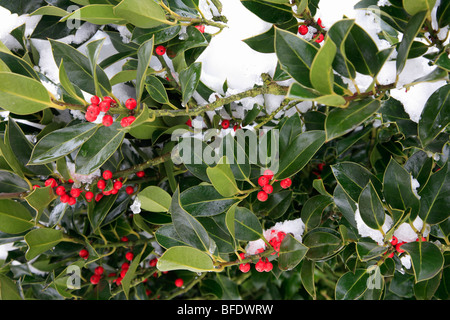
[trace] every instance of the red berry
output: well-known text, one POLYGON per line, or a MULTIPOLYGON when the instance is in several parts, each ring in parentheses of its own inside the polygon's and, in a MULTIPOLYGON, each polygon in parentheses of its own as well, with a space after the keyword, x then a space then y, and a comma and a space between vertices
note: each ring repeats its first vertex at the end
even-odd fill
POLYGON ((93 285, 95 285, 99 283, 101 278, 99 275, 95 274, 91 276, 90 281, 93 285))
POLYGON ((225 129, 229 128, 230 124, 230 121, 226 119, 224 119, 223 121, 222 119, 221 125, 223 129, 225 129))
POLYGON ((65 187, 63 186, 58 186, 55 191, 56 194, 60 196, 64 195, 66 192, 65 187))
POLYGON ((156 47, 155 52, 157 55, 161 55, 161 56, 165 54, 166 52, 166 48, 162 45, 160 45, 156 47))
POLYGON ((114 121, 113 117, 110 115, 104 115, 102 119, 102 124, 107 127, 112 125, 114 121))
POLYGON ((308 32, 308 26, 304 25, 300 25, 298 31, 301 35, 306 35, 308 32))
POLYGON ((267 260, 265 263, 264 267, 264 271, 266 272, 270 272, 273 268, 273 264, 267 260))
POLYGON ((268 194, 264 191, 259 191, 257 195, 257 199, 262 202, 266 201, 268 198, 268 194))
POLYGON ((102 175, 102 177, 106 180, 108 180, 112 178, 113 174, 110 170, 105 170, 102 175))
POLYGON ((246 273, 250 271, 251 267, 250 263, 246 263, 244 264, 240 264, 239 266, 239 270, 244 273, 246 273))
POLYGON ((92 96, 90 100, 93 105, 98 105, 100 102, 100 98, 97 96, 92 96))
POLYGON ((151 267, 155 267, 157 264, 158 259, 156 258, 152 258, 154 259, 150 260, 149 265, 151 267))
POLYGON ((398 241, 397 237, 393 236, 391 242, 390 242, 393 246, 397 245, 398 241))
POLYGON ((127 116, 129 117, 125 117, 121 119, 121 123, 120 121, 122 127, 126 127, 130 125, 134 122, 136 118, 133 116, 127 116))
POLYGON ((190 127, 192 127, 192 120, 190 119, 188 119, 185 124, 189 126, 190 127))
POLYGON ((256 271, 261 272, 263 272, 265 269, 265 263, 260 257, 260 259, 255 265, 255 267, 256 271))
POLYGON ((95 268, 94 273, 97 275, 101 276, 104 272, 104 268, 101 266, 99 266, 95 268))
POLYGON ((134 193, 134 188, 131 186, 127 186, 125 190, 127 194, 131 195, 132 194, 134 193))
POLYGON ((262 187, 263 187, 268 184, 269 184, 269 180, 268 177, 263 175, 264 176, 260 176, 258 180, 258 184, 262 187))
POLYGON ((131 252, 127 252, 125 256, 125 257, 128 261, 132 261, 134 257, 134 254, 131 252))
POLYGON ((121 285, 122 277, 119 276, 119 277, 114 280, 114 281, 118 286, 121 285))
POLYGON ((135 99, 131 98, 129 98, 125 103, 125 107, 130 110, 135 109, 137 105, 137 101, 135 99))
POLYGON ((82 249, 81 251, 80 249, 79 255, 81 258, 86 259, 89 257, 89 253, 86 249, 82 249))
POLYGON ((421 237, 421 239, 419 240, 419 238, 415 240, 417 241, 422 241, 421 242, 427 241, 426 240, 426 238, 425 237, 421 237))
POLYGON ((319 37, 315 40, 315 42, 320 43, 323 41, 324 37, 325 36, 321 33, 320 35, 319 33, 319 37))
POLYGON ((270 180, 272 180, 274 175, 274 173, 270 170, 268 169, 264 171, 263 175, 267 177, 270 180))
POLYGON ((89 192, 86 192, 85 197, 87 201, 89 201, 93 199, 94 195, 95 194, 91 191, 87 191, 89 192))
POLYGON ((273 186, 269 184, 266 185, 261 189, 268 194, 271 194, 273 191, 273 186))
POLYGON ((103 101, 109 101, 111 103, 115 103, 115 100, 108 96, 104 96, 106 97, 103 97, 103 101))
POLYGON ((121 189, 123 185, 122 182, 118 181, 115 181, 113 185, 113 187, 116 191, 117 190, 121 189))
POLYGON ((406 252, 402 249, 401 248, 401 247, 404 243, 405 245, 405 242, 401 242, 399 243, 395 246, 396 250, 398 253, 401 253, 406 252))
POLYGON ((45 181, 45 185, 46 187, 49 186, 52 188, 53 188, 57 187, 57 183, 55 179, 54 178, 50 178, 45 181))
POLYGON ((125 236, 124 235, 121 239, 122 242, 127 242, 130 240, 125 236))
POLYGON ((196 28, 202 33, 206 32, 205 31, 205 26, 203 25, 198 25, 194 27, 196 28))
POLYGON ((70 195, 75 198, 79 197, 81 195, 82 191, 81 189, 77 188, 72 188, 70 192, 70 195))
POLYGON ((321 18, 320 17, 317 21, 317 23, 321 28, 325 28, 322 24, 321 18))
POLYGON ((121 265, 121 269, 124 270, 128 270, 129 268, 129 263, 125 262, 121 265))
POLYGON ((242 127, 238 124, 236 124, 233 126, 233 130, 236 131, 242 127))
POLYGON ((71 206, 76 204, 76 198, 72 197, 69 197, 69 199, 67 203, 71 206))
POLYGON ((394 252, 392 252, 387 256, 390 258, 392 258, 394 256, 394 252))
POLYGON ((144 171, 140 171, 136 173, 136 176, 141 178, 145 176, 145 172, 144 171))
POLYGON ((91 115, 96 117, 97 116, 99 115, 100 111, 100 107, 96 105, 90 105, 87 109, 87 114, 91 114, 91 115))
POLYGON ((280 182, 280 186, 284 189, 285 189, 289 188, 292 184, 292 182, 290 178, 287 178, 285 179, 280 182))
POLYGON ((99 106, 99 110, 102 112, 108 112, 111 106, 111 101, 107 100, 105 102, 105 100, 101 102, 100 102, 99 106))
POLYGON ((63 203, 68 203, 68 202, 70 198, 70 196, 68 194, 64 194, 60 196, 60 201, 63 203))
POLYGON ((122 269, 120 273, 120 277, 123 278, 124 278, 128 270, 129 269, 122 269))
POLYGON ((97 187, 101 190, 105 189, 106 187, 106 182, 103 180, 99 180, 97 183, 97 187))
POLYGON ((101 200, 103 196, 103 194, 102 193, 98 193, 95 197, 95 201, 97 202, 101 200))
POLYGON ((175 286, 178 287, 182 287, 184 283, 183 279, 179 278, 175 280, 175 286))
POLYGON ((41 187, 38 185, 33 185, 33 189, 36 189, 41 187))

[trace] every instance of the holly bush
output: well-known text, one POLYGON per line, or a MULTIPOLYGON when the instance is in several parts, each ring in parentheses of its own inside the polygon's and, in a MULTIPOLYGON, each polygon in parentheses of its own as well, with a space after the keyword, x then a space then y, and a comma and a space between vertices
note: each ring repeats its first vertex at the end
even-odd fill
POLYGON ((22 24, 9 34, 17 40, 18 48, 0 47, 0 106, 2 110, 0 153, 0 243, 11 246, 0 266, 0 295, 2 299, 242 299, 251 300, 336 299, 449 299, 450 169, 448 164, 450 108, 448 76, 450 49, 444 38, 450 15, 448 1, 411 0, 359 1, 354 10, 366 10, 379 19, 379 38, 389 45, 381 50, 370 34, 352 19, 344 18, 327 27, 316 16, 320 0, 241 0, 246 9, 273 26, 264 33, 243 40, 252 50, 277 56, 275 73, 262 75, 252 88, 233 93, 224 82, 222 92, 215 92, 202 79, 202 63, 197 59, 228 23, 219 0, 208 2, 210 20, 199 8, 199 0, 95 0, 1 0, 0 5, 18 15, 42 16, 30 35, 22 24), (417 122, 411 119, 402 102, 390 93, 425 83, 440 83, 426 101, 417 122), (40 52, 32 40, 48 40, 60 80, 54 82, 39 68, 40 52), (104 32, 116 51, 101 51, 106 38, 70 43, 58 40, 75 34, 83 27, 104 32), (398 82, 406 65, 420 57, 434 67, 430 74, 417 74, 407 83, 398 82), (384 65, 392 62, 393 82, 380 82, 378 77, 384 65), (269 111, 257 96, 280 97, 279 107, 269 111), (123 63, 120 71, 109 77, 104 70, 116 63, 123 63), (117 99, 117 85, 128 88, 129 98, 117 99), (361 76, 371 80, 364 90, 357 85, 361 76))

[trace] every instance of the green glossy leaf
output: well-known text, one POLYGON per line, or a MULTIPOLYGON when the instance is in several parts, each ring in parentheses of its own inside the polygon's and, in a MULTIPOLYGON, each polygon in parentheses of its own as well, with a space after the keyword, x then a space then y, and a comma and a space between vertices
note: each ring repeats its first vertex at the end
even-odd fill
POLYGON ((293 77, 294 79, 305 87, 312 88, 312 85, 310 79, 310 71, 314 58, 318 51, 316 47, 307 41, 290 32, 276 28, 275 31, 275 49, 277 57, 283 70, 293 77))
POLYGON ((287 21, 292 18, 292 12, 289 6, 284 5, 275 3, 271 3, 271 1, 253 0, 241 0, 241 3, 250 11, 256 15, 263 20, 270 23, 275 24, 279 24, 287 21))
POLYGON ((418 212, 419 208, 419 200, 414 193, 412 189, 411 176, 402 166, 398 164, 395 160, 391 159, 385 171, 383 182, 383 191, 384 197, 388 205, 390 205, 392 209, 406 210, 409 208, 413 209, 411 218, 414 219, 418 212))
POLYGON ((95 91, 97 96, 101 96, 103 94, 102 93, 98 79, 97 70, 97 63, 100 53, 102 47, 105 39, 103 38, 104 39, 100 39, 89 42, 86 46, 88 57, 89 60, 91 73, 93 76, 94 81, 95 85, 95 91))
POLYGON ((6 52, 0 51, 0 59, 6 67, 4 71, 11 72, 15 74, 19 74, 27 77, 32 78, 37 81, 40 81, 39 75, 37 73, 33 68, 31 64, 25 60, 11 53, 10 51, 6 52))
POLYGON ((7 233, 14 234, 18 234, 26 231, 34 227, 34 223, 31 215, 27 209, 21 204, 10 199, 0 199, 0 231, 7 233))
POLYGON ((409 54, 410 49, 414 40, 422 27, 427 15, 427 11, 423 11, 415 14, 409 21, 407 25, 401 42, 397 50, 398 52, 396 62, 396 66, 397 76, 401 73, 406 63, 407 58, 409 54))
POLYGON ((437 273, 432 279, 422 281, 414 284, 414 294, 417 300, 431 300, 435 294, 441 282, 441 273, 437 273))
POLYGON ((98 126, 92 123, 80 123, 56 130, 49 133, 39 140, 34 147, 29 163, 30 164, 45 164, 56 160, 69 154, 84 144, 88 139, 94 135, 98 128, 98 126))
POLYGON ((153 52, 154 42, 152 38, 141 44, 138 50, 138 62, 136 78, 136 95, 138 103, 140 102, 144 90, 146 75, 147 77, 147 72, 153 52))
POLYGON ((102 25, 112 24, 123 25, 128 22, 122 17, 115 14, 114 6, 109 4, 90 4, 82 7, 61 19, 61 23, 69 19, 75 19, 88 22, 93 24, 102 25))
POLYGON ((342 162, 331 166, 334 175, 338 183, 349 197, 355 202, 357 203, 360 195, 362 191, 370 181, 371 181, 376 190, 380 193, 382 188, 381 182, 368 170, 359 164, 351 162, 342 162))
POLYGON ((356 269, 354 273, 349 271, 340 277, 336 285, 335 292, 335 296, 336 300, 355 300, 361 297, 368 288, 367 283, 369 275, 366 269, 356 269))
POLYGON ((367 261, 375 258, 380 256, 386 252, 388 248, 380 246, 375 243, 371 242, 366 242, 360 241, 356 243, 356 248, 359 260, 363 261, 367 261))
POLYGON ((280 180, 291 176, 303 169, 303 168, 311 159, 320 148, 325 141, 325 131, 307 131, 296 136, 287 148, 284 154, 280 156, 279 170, 275 174, 274 178, 280 180))
POLYGON ((436 224, 444 221, 448 218, 448 214, 450 207, 450 172, 448 162, 440 170, 431 175, 427 183, 419 193, 420 197, 420 208, 419 217, 425 222, 429 224, 436 224))
POLYGON ((53 5, 47 5, 49 6, 44 6, 39 8, 31 13, 30 12, 30 16, 39 15, 50 15, 54 16, 63 17, 67 15, 68 13, 67 11, 63 9, 53 5))
POLYGON ((434 6, 436 2, 436 0, 403 0, 403 6, 407 13, 413 16, 418 13, 422 11, 426 11, 426 12, 430 13, 434 6))
POLYGON ((300 275, 302 282, 302 284, 305 289, 314 300, 316 297, 316 290, 314 273, 315 267, 315 262, 311 260, 308 259, 304 259, 302 263, 300 275))
POLYGON ((216 246, 214 242, 210 237, 205 229, 196 218, 183 209, 180 202, 180 192, 178 187, 173 195, 170 210, 174 227, 181 239, 183 241, 187 243, 191 246, 202 251, 207 252, 214 252, 216 246))
POLYGON ((416 282, 430 279, 434 277, 437 273, 441 271, 444 263, 444 259, 442 254, 439 248, 434 244, 430 242, 420 241, 412 242, 402 245, 402 249, 406 251, 410 255, 414 272, 416 282))
POLYGON ((342 248, 342 240, 340 234, 333 229, 325 228, 316 228, 306 233, 303 238, 303 244, 309 248, 306 257, 311 260, 317 261, 326 260, 330 258, 342 248))
POLYGON ((31 188, 31 184, 24 178, 19 177, 18 175, 12 172, 5 170, 0 170, 0 194, 3 193, 16 193, 29 191, 31 188))
POLYGON ((210 256, 204 252, 192 247, 184 246, 178 246, 176 247, 172 247, 165 251, 163 255, 158 259, 157 266, 158 270, 162 271, 183 270, 188 270, 194 272, 201 272, 214 271, 214 267, 213 262, 210 256))
POLYGON ((367 185, 362 191, 359 198, 358 204, 362 219, 366 225, 373 229, 380 230, 384 223, 385 217, 385 213, 384 209, 383 204, 371 182, 369 181, 367 185))
POLYGON ((439 27, 442 28, 450 24, 450 3, 447 1, 441 1, 436 11, 436 16, 438 24, 439 27))
POLYGON ((88 57, 84 55, 79 51, 71 46, 55 40, 50 40, 51 45, 54 58, 57 65, 60 65, 62 59, 64 61, 64 65, 67 75, 76 86, 82 90, 93 95, 96 94, 96 85, 100 87, 103 95, 110 95, 111 87, 108 77, 104 71, 97 64, 96 69, 96 76, 98 81, 97 85, 95 82, 94 76, 92 72, 91 63, 88 57))
POLYGON ((145 86, 147 91, 152 99, 159 103, 163 104, 167 104, 169 101, 166 90, 164 86, 160 80, 155 76, 150 76, 146 78, 145 86))
POLYGON ((59 78, 61 85, 67 92, 71 97, 76 99, 81 103, 86 104, 86 103, 82 97, 80 97, 76 89, 73 85, 68 76, 65 70, 64 64, 64 60, 62 58, 61 61, 59 68, 59 78))
POLYGON ((245 241, 252 241, 257 240, 263 237, 263 231, 260 223, 258 219, 254 213, 248 209, 244 207, 236 207, 234 210, 234 234, 235 238, 245 241))
POLYGON ((8 72, 0 72, 0 107, 4 110, 9 111, 14 114, 23 115, 35 113, 54 106, 49 93, 43 84, 26 76, 21 75, 8 72))
POLYGON ((327 33, 328 38, 330 38, 335 44, 337 48, 336 56, 333 62, 333 68, 339 73, 348 78, 355 78, 356 76, 355 69, 352 63, 347 59, 345 46, 346 40, 350 33, 355 22, 354 20, 348 19, 342 19, 333 24, 327 33))
POLYGON ((16 283, 9 278, 5 275, 1 274, 0 277, 0 300, 6 301, 11 300, 22 300, 22 297, 21 297, 18 289, 16 283))
POLYGON ((236 195, 240 191, 237 186, 234 176, 229 164, 226 161, 226 157, 223 157, 215 167, 208 167, 206 171, 209 179, 214 187, 218 192, 218 193, 224 197, 230 197, 236 195))
POLYGON ((144 245, 142 249, 139 253, 139 254, 135 255, 133 259, 129 265, 129 267, 126 273, 121 282, 124 294, 128 301, 129 297, 129 292, 131 287, 132 281, 136 275, 136 271, 138 268, 142 258, 146 251, 147 245, 144 245))
POLYGON ((59 243, 63 240, 63 234, 62 230, 51 229, 49 228, 38 228, 40 229, 35 229, 27 233, 24 238, 28 246, 28 249, 25 255, 26 260, 31 260, 41 254, 55 247, 59 243))
POLYGON ((189 188, 182 192, 180 196, 181 206, 188 212, 195 217, 200 216, 212 216, 220 214, 228 210, 231 206, 239 201, 238 199, 224 197, 218 193, 214 187, 210 185, 197 185, 189 188))
POLYGON ((38 212, 40 212, 46 208, 47 208, 50 203, 57 198, 57 195, 53 192, 51 187, 49 186, 47 187, 43 187, 34 189, 31 193, 26 196, 25 199, 30 206, 38 212))
POLYGON ((124 19, 131 23, 137 27, 142 28, 151 28, 163 24, 167 22, 165 13, 160 5, 153 1, 129 0, 122 0, 118 5, 114 7, 114 14, 119 17, 124 19))
POLYGON ((293 83, 289 88, 287 97, 293 99, 297 99, 307 101, 314 101, 320 104, 337 107, 342 106, 346 104, 346 100, 341 96, 336 94, 332 94, 324 95, 313 89, 310 89, 298 83, 293 83))
POLYGON ((196 62, 189 66, 188 68, 181 71, 179 77, 181 87, 182 99, 182 105, 186 104, 195 92, 196 89, 200 80, 202 66, 201 62, 196 62))
POLYGON ((296 267, 303 259, 308 251, 308 247, 304 246, 301 242, 294 238, 291 234, 287 234, 283 240, 280 246, 278 261, 278 265, 281 270, 290 270, 296 267))
POLYGON ((109 213, 113 205, 117 198, 117 195, 111 195, 106 197, 102 197, 100 201, 96 202, 90 202, 87 207, 87 215, 90 223, 92 227, 93 232, 97 232, 97 231, 102 224, 106 217, 109 213))
POLYGON ((444 85, 438 89, 429 97, 421 114, 418 128, 419 138, 424 146, 431 143, 441 132, 443 132, 450 122, 450 85, 444 85))
POLYGON ((169 209, 171 204, 172 198, 166 191, 159 187, 155 186, 148 186, 137 195, 137 197, 141 203, 141 208, 147 211, 154 212, 167 212, 169 209))
POLYGON ((232 134, 228 134, 222 139, 220 149, 223 155, 227 157, 232 172, 236 180, 248 180, 250 176, 251 170, 251 165, 250 160, 246 151, 246 143, 245 141, 246 137, 250 137, 250 139, 255 135, 252 133, 244 132, 244 130, 236 130, 234 138, 232 134))
POLYGON ((182 239, 178 234, 173 224, 168 224, 160 227, 155 233, 155 237, 158 243, 163 247, 167 249, 171 247, 178 246, 189 246, 189 244, 182 240, 182 239))
POLYGON ((331 140, 344 135, 354 129, 366 120, 378 110, 381 106, 379 100, 368 99, 352 102, 345 108, 334 108, 328 115, 325 122, 325 129, 327 136, 327 141, 331 140))
POLYGON ((276 219, 284 215, 288 209, 291 204, 293 194, 291 190, 284 190, 272 193, 269 197, 264 203, 259 201, 253 204, 252 209, 257 215, 264 215, 269 217, 272 219, 276 219))
POLYGON ((82 146, 78 152, 75 161, 77 173, 86 175, 92 173, 103 165, 116 151, 120 147, 126 132, 118 130, 121 124, 117 121, 108 127, 101 126, 82 146))
POLYGON ((139 28, 134 28, 132 35, 132 41, 137 42, 135 43, 141 44, 146 41, 150 39, 154 36, 154 44, 160 44, 168 41, 174 38, 178 35, 181 30, 181 26, 179 25, 172 26, 164 24, 153 28, 145 28, 147 29, 139 28))
POLYGON ((326 95, 334 93, 333 87, 334 83, 334 75, 332 67, 332 64, 337 51, 336 45, 331 39, 327 37, 323 45, 319 50, 315 56, 313 61, 311 65, 310 80, 314 88, 322 94, 326 95))
POLYGON ((302 220, 305 224, 308 229, 312 229, 316 227, 320 224, 323 212, 327 207, 333 203, 333 199, 331 197, 323 195, 317 195, 308 199, 304 204, 302 208, 301 213, 302 220))

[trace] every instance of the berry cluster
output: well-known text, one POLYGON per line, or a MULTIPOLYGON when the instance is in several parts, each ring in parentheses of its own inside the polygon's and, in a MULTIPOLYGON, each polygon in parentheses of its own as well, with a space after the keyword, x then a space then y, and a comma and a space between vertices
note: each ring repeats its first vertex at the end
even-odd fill
MULTIPOLYGON (((273 268, 273 264, 266 258, 260 258, 258 262, 255 265, 255 270, 259 272, 270 272, 273 268)), ((244 273, 245 273, 249 272, 251 268, 251 265, 248 261, 247 263, 243 263, 239 264, 239 270, 244 273)), ((245 255, 244 253, 240 253, 240 257, 241 259, 245 259, 245 255)))
MULTIPOLYGON (((257 195, 257 199, 262 202, 266 201, 268 199, 268 195, 272 193, 273 191, 273 185, 271 184, 271 180, 272 180, 274 175, 272 171, 270 170, 265 170, 263 174, 263 175, 258 178, 258 183, 262 188, 263 189, 259 191, 257 195)), ((286 178, 280 181, 280 187, 284 189, 285 189, 289 188, 292 184, 292 182, 290 178, 286 178)))
MULTIPOLYGON (((229 128, 231 124, 230 120, 226 119, 224 119, 221 121, 221 125, 223 129, 227 129, 229 128)), ((240 124, 239 123, 235 123, 233 127, 234 131, 235 131, 241 128, 240 124)))
MULTIPOLYGON (((406 252, 402 249, 401 250, 401 246, 406 243, 405 241, 399 242, 397 237, 393 236, 391 242, 390 240, 390 244, 395 248, 395 251, 391 252, 388 257, 391 258, 394 256, 395 252, 400 253, 406 252)), ((426 238, 422 236, 421 241, 426 241, 426 238)), ((418 239, 415 241, 419 241, 419 237, 418 239)))
MULTIPOLYGON (((301 24, 298 29, 298 33, 301 35, 306 35, 309 31, 309 29, 308 24, 301 24)), ((315 42, 320 43, 324 40, 324 36, 323 33, 320 32, 315 34, 314 35, 315 42)), ((320 18, 317 21, 318 26, 323 29, 324 29, 324 27, 320 18)))
MULTIPOLYGON (((100 98, 97 96, 92 96, 90 102, 91 100, 91 104, 87 109, 85 116, 85 119, 90 122, 96 121, 101 111, 102 112, 107 113, 111 107, 116 107, 116 101, 110 97, 106 96, 100 102, 100 98)), ((136 118, 133 116, 128 116, 121 119, 121 126, 126 127, 132 124, 136 118)), ((105 114, 102 119, 102 124, 105 126, 111 126, 114 121, 113 117, 109 114, 105 114)), ((125 103, 125 107, 130 110, 135 109, 137 105, 137 101, 133 98, 129 98, 125 103)))
POLYGON ((272 254, 278 253, 280 251, 281 243, 285 237, 286 235, 286 233, 282 231, 271 230, 271 234, 272 238, 269 240, 269 244, 272 246, 275 251, 272 254))
MULTIPOLYGON (((66 187, 62 185, 58 185, 58 183, 54 178, 50 178, 45 181, 45 185, 46 187, 50 186, 54 191, 56 195, 58 195, 61 202, 69 204, 71 206, 76 204, 77 200, 77 198, 79 198, 83 192, 84 191, 80 188, 76 188, 72 187, 71 186, 70 191, 66 190, 66 187)), ((32 187, 35 188, 40 188, 38 187, 40 186, 36 185, 32 187)), ((69 180, 69 183, 73 183, 73 180, 69 180)), ((87 199, 87 195, 85 195, 86 197, 87 199)))

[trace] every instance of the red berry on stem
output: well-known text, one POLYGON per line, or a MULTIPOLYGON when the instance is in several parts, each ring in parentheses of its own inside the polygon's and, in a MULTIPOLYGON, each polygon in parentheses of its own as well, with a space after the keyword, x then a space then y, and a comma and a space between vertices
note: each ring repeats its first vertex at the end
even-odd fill
POLYGON ((68 203, 68 202, 70 198, 70 196, 68 194, 64 194, 60 196, 60 201, 63 203, 68 203))
POLYGON ((87 201, 89 201, 93 199, 94 195, 95 194, 91 191, 87 191, 89 192, 86 192, 85 197, 87 201))
POLYGON ((244 264, 240 264, 239 266, 239 270, 244 273, 246 273, 250 271, 251 267, 250 263, 246 263, 244 264))
POLYGON ((121 269, 124 270, 128 270, 129 268, 129 263, 125 262, 121 265, 121 269))
POLYGON ((266 176, 262 175, 264 176, 260 176, 258 180, 258 184, 262 187, 263 187, 268 184, 269 184, 269 180, 266 176))
POLYGON ((284 189, 285 189, 289 188, 292 184, 292 182, 290 178, 287 178, 285 179, 280 182, 280 186, 284 189))
POLYGON ((79 197, 81 195, 82 191, 81 189, 77 188, 72 188, 70 192, 70 195, 75 198, 79 197))
POLYGON ((398 241, 397 237, 393 236, 391 242, 390 242, 393 246, 397 245, 398 241))
POLYGON ((100 102, 99 107, 100 111, 103 112, 108 112, 111 106, 111 101, 108 100, 100 102))
POLYGON ((196 28, 202 33, 206 32, 205 31, 205 26, 203 25, 198 25, 194 27, 196 28))
POLYGON ((270 272, 273 268, 273 264, 269 261, 267 260, 264 265, 264 271, 266 272, 270 272))
POLYGON ((183 279, 179 278, 175 280, 175 286, 178 287, 182 287, 184 283, 183 279))
POLYGON ((71 206, 76 204, 76 198, 72 197, 69 197, 69 199, 67 203, 71 206))
POLYGON ((113 117, 110 115, 104 115, 102 119, 102 124, 107 127, 112 125, 114 121, 113 117))
POLYGON ((145 176, 145 172, 143 171, 138 171, 136 174, 136 176, 141 178, 145 176))
POLYGON ((398 253, 401 253, 406 252, 402 249, 401 248, 401 247, 404 243, 405 245, 405 242, 401 242, 399 243, 395 246, 396 250, 398 253))
POLYGON ((185 124, 189 126, 190 127, 192 127, 192 120, 190 119, 188 119, 185 124))
POLYGON ((129 269, 123 269, 122 271, 121 269, 120 276, 122 278, 124 278, 128 270, 129 269))
POLYGON ((106 187, 106 182, 103 180, 99 180, 97 183, 97 187, 101 190, 105 189, 106 187))
POLYGON ((158 259, 156 258, 152 258, 154 259, 150 260, 149 265, 151 267, 155 267, 157 264, 158 259))
POLYGON ((38 185, 33 185, 33 189, 36 189, 41 187, 38 185))
POLYGON ((166 48, 162 45, 160 45, 156 47, 155 52, 156 54, 161 56, 165 54, 166 52, 166 48))
POLYGON ((222 119, 221 125, 223 129, 225 129, 229 128, 230 124, 230 121, 228 119, 224 119, 223 121, 222 119))
POLYGON ((105 170, 102 175, 102 177, 106 180, 108 180, 112 178, 113 174, 110 170, 105 170))
POLYGON ((125 103, 125 107, 130 110, 135 109, 137 105, 137 101, 135 99, 131 98, 129 98, 125 103))
POLYGON ((55 179, 54 178, 50 178, 45 181, 45 185, 46 187, 49 186, 52 188, 55 188, 57 185, 57 183, 55 179))
POLYGON ((255 267, 256 271, 261 272, 263 272, 265 269, 265 262, 260 258, 258 262, 255 265, 255 267))
POLYGON ((266 201, 268 198, 268 194, 264 191, 259 191, 257 195, 257 199, 262 202, 266 201))
POLYGON ((95 274, 100 276, 101 275, 104 273, 104 268, 101 266, 99 266, 95 268, 94 272, 95 274))
POLYGON ((89 252, 85 249, 83 249, 79 251, 79 256, 84 259, 87 259, 89 256, 89 252))
POLYGON ((317 23, 321 28, 325 28, 322 24, 321 18, 320 17, 317 21, 317 23))
POLYGON ((95 274, 91 276, 90 281, 93 285, 95 285, 99 283, 101 278, 99 275, 95 274))
POLYGON ((127 186, 125 190, 127 194, 131 195, 132 194, 134 193, 134 188, 131 186, 127 186))
POLYGON ((134 257, 134 254, 131 252, 127 252, 125 256, 125 257, 128 261, 132 261, 134 257))
POLYGON ((100 201, 103 196, 103 194, 102 193, 98 193, 95 197, 95 201, 97 202, 100 201))
POLYGON ((268 194, 271 194, 273 191, 273 186, 269 184, 266 185, 261 189, 268 194))
POLYGON ((100 102, 100 98, 97 96, 92 96, 90 100, 93 105, 98 105, 100 102))
POLYGON ((121 238, 122 243, 123 242, 128 242, 129 241, 128 237, 124 236, 121 238))
POLYGON ((324 36, 321 32, 321 35, 320 33, 318 37, 315 41, 315 42, 320 43, 323 41, 324 37, 324 36))
POLYGON ((308 32, 308 26, 304 25, 300 25, 298 31, 301 35, 306 35, 308 32))
POLYGON ((96 105, 90 105, 87 109, 87 114, 89 114, 95 117, 99 115, 100 111, 100 107, 96 105))
POLYGON ((58 186, 55 191, 56 194, 61 196, 65 194, 66 192, 65 187, 63 186, 58 186))
POLYGON ((122 182, 118 181, 115 181, 113 185, 113 187, 116 191, 117 190, 121 189, 123 185, 122 182))
POLYGON ((264 171, 263 175, 267 177, 270 180, 272 180, 274 175, 274 173, 270 170, 268 169, 264 171))

